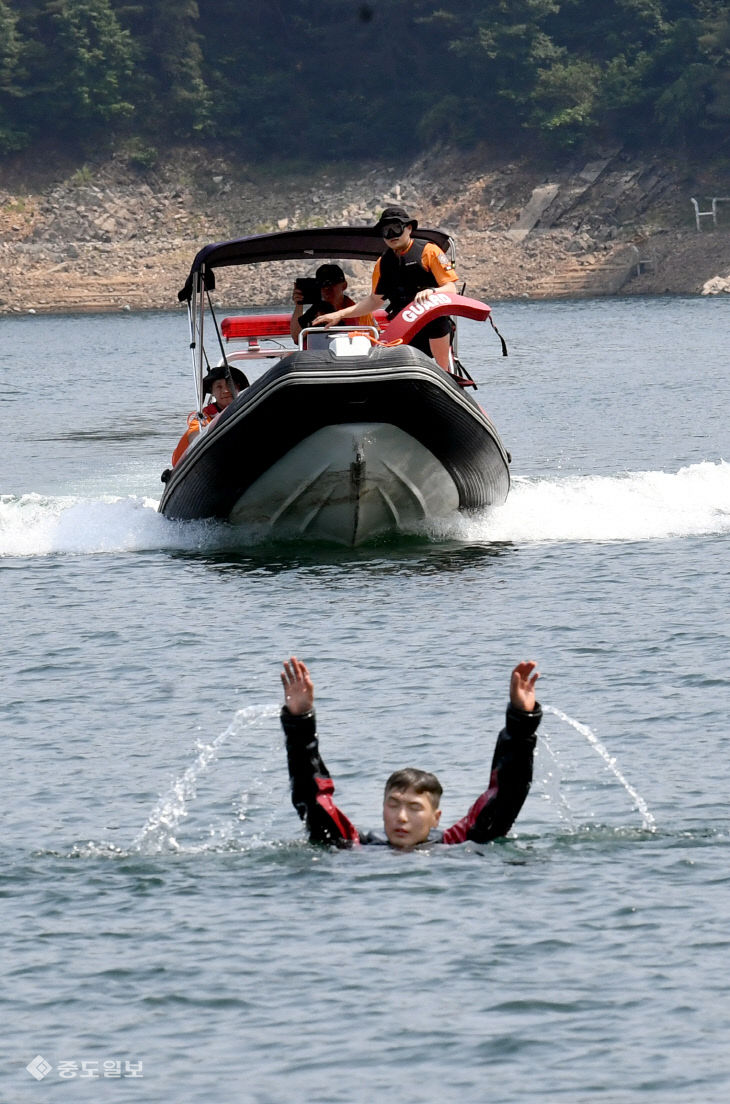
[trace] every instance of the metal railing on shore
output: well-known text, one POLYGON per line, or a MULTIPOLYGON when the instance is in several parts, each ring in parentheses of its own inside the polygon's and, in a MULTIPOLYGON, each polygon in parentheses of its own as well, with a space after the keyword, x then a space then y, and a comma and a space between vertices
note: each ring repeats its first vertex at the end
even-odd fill
POLYGON ((706 211, 699 210, 699 204, 696 198, 692 197, 691 202, 694 207, 697 231, 701 231, 701 219, 711 217, 715 229, 717 226, 717 204, 725 202, 730 202, 730 197, 713 197, 711 203, 711 209, 706 211))

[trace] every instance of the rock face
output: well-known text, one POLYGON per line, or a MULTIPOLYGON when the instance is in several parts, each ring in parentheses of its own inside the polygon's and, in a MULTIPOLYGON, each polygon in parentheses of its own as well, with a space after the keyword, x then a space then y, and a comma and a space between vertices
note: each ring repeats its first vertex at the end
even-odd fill
POLYGON ((712 278, 703 285, 702 290, 702 295, 714 295, 726 293, 730 295, 730 274, 724 277, 718 276, 712 278))
POLYGON ((560 192, 560 186, 556 184, 547 184, 535 188, 526 206, 521 210, 516 223, 505 232, 508 238, 513 241, 519 243, 523 242, 533 228, 538 224, 545 213, 560 192))
MULTIPOLYGON (((175 151, 154 171, 141 175, 117 158, 68 173, 50 171, 34 187, 23 183, 23 165, 0 168, 0 312, 173 308, 194 254, 206 243, 262 232, 325 225, 371 225, 385 205, 403 205, 424 223, 448 229, 457 242, 457 270, 471 295, 489 300, 614 294, 717 293, 712 278, 730 270, 730 205, 714 227, 697 233, 690 196, 730 193, 730 181, 716 175, 705 179, 663 163, 634 161, 618 151, 607 151, 590 161, 557 167, 501 160, 485 149, 461 158, 447 151, 410 164, 337 165, 284 175, 198 150, 175 151)), ((222 274, 214 299, 221 305, 239 309, 289 303, 294 278, 315 267, 286 262, 273 266, 249 266, 222 274)), ((369 265, 345 263, 351 290, 357 297, 369 291, 369 265)))

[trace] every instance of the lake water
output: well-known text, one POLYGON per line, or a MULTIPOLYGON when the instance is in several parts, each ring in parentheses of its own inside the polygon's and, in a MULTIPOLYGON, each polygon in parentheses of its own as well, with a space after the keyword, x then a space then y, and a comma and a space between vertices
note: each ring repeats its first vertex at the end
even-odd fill
POLYGON ((504 360, 490 328, 464 324, 460 351, 513 458, 513 487, 506 506, 479 518, 449 520, 428 535, 353 551, 303 546, 240 547, 227 526, 172 523, 156 514, 161 472, 194 403, 183 314, 5 318, 0 323, 4 444, 0 482, 4 782, 0 824, 2 962, 0 1100, 8 1104, 66 1101, 285 1104, 573 1102, 719 1104, 730 1099, 730 814, 730 764, 726 745, 730 506, 730 298, 497 304, 494 316, 511 349, 504 360), (514 660, 538 658, 545 718, 539 734, 534 787, 509 839, 484 847, 441 848, 429 853, 330 853, 309 847, 289 800, 279 714, 279 661, 293 652, 309 661, 316 682, 321 742, 343 808, 363 829, 379 826, 382 780, 406 762, 437 771, 445 787, 444 824, 456 820, 484 786, 514 660))

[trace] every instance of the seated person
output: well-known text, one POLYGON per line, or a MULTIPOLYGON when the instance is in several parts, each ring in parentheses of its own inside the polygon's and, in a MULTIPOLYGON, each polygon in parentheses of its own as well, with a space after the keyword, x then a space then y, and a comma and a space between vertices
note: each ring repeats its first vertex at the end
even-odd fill
POLYGON ((434 775, 411 767, 394 772, 385 784, 383 811, 384 835, 360 832, 333 802, 334 784, 319 752, 314 705, 314 687, 306 665, 294 657, 284 663, 281 678, 286 699, 280 717, 284 729, 293 804, 307 828, 311 842, 346 847, 373 844, 387 845, 400 850, 411 850, 422 845, 463 843, 468 840, 482 844, 506 834, 519 814, 531 785, 536 732, 543 712, 535 697, 535 684, 539 676, 535 661, 520 662, 512 671, 505 727, 499 734, 491 764, 488 786, 462 819, 444 831, 439 829, 441 785, 434 775))
MULTIPOLYGON (((383 307, 388 301, 387 312, 389 320, 412 302, 421 303, 434 293, 435 289, 441 286, 455 290, 454 285, 458 278, 449 258, 434 244, 414 235, 418 226, 418 220, 412 217, 402 207, 387 207, 373 229, 381 234, 386 248, 374 267, 371 294, 354 304, 333 310, 317 319, 318 323, 328 326, 342 324, 344 320, 363 311, 372 311, 383 307)), ((408 343, 432 357, 445 371, 450 371, 450 357, 452 322, 449 317, 441 316, 424 325, 408 343)))
POLYGON ((237 367, 223 365, 209 370, 202 382, 203 401, 210 394, 214 402, 203 406, 202 412, 192 411, 188 416, 188 428, 181 438, 172 455, 172 466, 176 465, 185 453, 195 437, 223 411, 232 403, 239 392, 249 386, 248 378, 237 367))
MULTIPOLYGON (((338 264, 322 264, 317 270, 315 278, 319 286, 320 299, 304 312, 303 293, 295 284, 292 294, 292 300, 295 304, 290 323, 290 331, 293 342, 297 343, 302 329, 313 325, 317 316, 327 312, 351 306, 355 303, 345 292, 348 285, 344 272, 338 264)), ((374 326, 372 315, 368 313, 355 318, 355 323, 359 325, 374 326)))

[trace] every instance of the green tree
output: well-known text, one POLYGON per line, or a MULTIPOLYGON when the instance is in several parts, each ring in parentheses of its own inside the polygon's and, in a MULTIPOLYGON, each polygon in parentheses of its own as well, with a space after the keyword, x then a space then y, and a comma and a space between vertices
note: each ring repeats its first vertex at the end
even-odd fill
POLYGON ((22 54, 22 46, 17 24, 17 17, 5 0, 0 0, 0 153, 23 148, 28 140, 28 131, 18 125, 17 112, 17 101, 20 94, 19 82, 22 78, 21 58, 22 54))
POLYGON ((549 18, 559 10, 558 0, 467 0, 464 4, 434 11, 431 19, 442 26, 441 54, 446 54, 458 64, 453 76, 453 86, 444 90, 447 96, 456 89, 462 98, 465 121, 469 119, 473 140, 515 135, 528 125, 539 71, 559 60, 563 53, 546 29, 549 18))
POLYGON ((209 127, 211 111, 210 92, 203 74, 203 38, 199 29, 199 9, 196 0, 147 0, 143 3, 131 3, 117 0, 116 7, 120 21, 133 35, 139 55, 139 64, 136 75, 137 128, 141 131, 161 134, 166 140, 197 137, 209 127))
POLYGON ((600 6, 577 0, 327 0, 306 7, 295 0, 208 0, 201 15, 195 0, 0 0, 0 151, 45 132, 92 141, 122 135, 150 157, 152 145, 203 138, 223 139, 243 155, 317 160, 408 153, 449 143, 465 147, 483 139, 509 143, 521 135, 571 149, 595 140, 646 144, 646 138, 676 145, 727 142, 730 113, 730 17, 726 0, 602 0, 600 6))
POLYGON ((596 112, 601 76, 600 66, 595 62, 579 59, 559 60, 549 68, 539 69, 533 96, 534 107, 530 117, 530 125, 540 130, 560 147, 568 148, 582 144, 597 126, 596 112))
POLYGON ((618 56, 623 56, 630 60, 642 53, 651 52, 664 36, 667 25, 666 0, 604 0, 599 4, 588 4, 583 0, 561 0, 559 8, 548 21, 549 30, 567 51, 571 58, 589 59, 605 66, 618 56))
POLYGON ((119 121, 131 115, 134 108, 129 96, 135 57, 134 45, 128 32, 121 28, 108 0, 40 0, 20 4, 18 25, 23 33, 21 59, 24 70, 24 79, 18 105, 18 114, 34 134, 44 132, 86 141, 97 140, 119 121))
POLYGON ((418 121, 434 99, 433 82, 442 83, 439 32, 426 20, 434 8, 430 0, 388 0, 364 5, 353 0, 320 0, 314 8, 278 0, 262 5, 256 0, 218 0, 215 20, 207 27, 204 49, 218 116, 228 136, 238 137, 253 154, 276 148, 286 156, 338 158, 363 155, 368 150, 405 152, 418 146, 418 121))
POLYGON ((55 100, 62 113, 77 122, 87 120, 105 124, 132 114, 133 108, 127 95, 135 59, 135 53, 130 34, 121 28, 108 0, 51 0, 45 12, 51 29, 50 57, 56 60, 52 90, 55 100))
POLYGON ((706 116, 706 128, 726 149, 730 132, 730 12, 723 2, 713 7, 702 20, 698 42, 709 67, 706 86, 707 95, 706 116))
POLYGON ((600 115, 603 122, 630 144, 645 145, 647 132, 655 142, 690 147, 703 145, 713 127, 711 107, 720 108, 722 77, 727 74, 727 57, 723 59, 721 50, 714 65, 711 54, 701 40, 702 22, 698 17, 700 4, 677 4, 671 12, 666 8, 664 14, 676 16, 673 20, 664 19, 661 33, 649 48, 619 54, 606 66, 602 82, 600 115), (683 14, 691 8, 691 15, 683 14))

